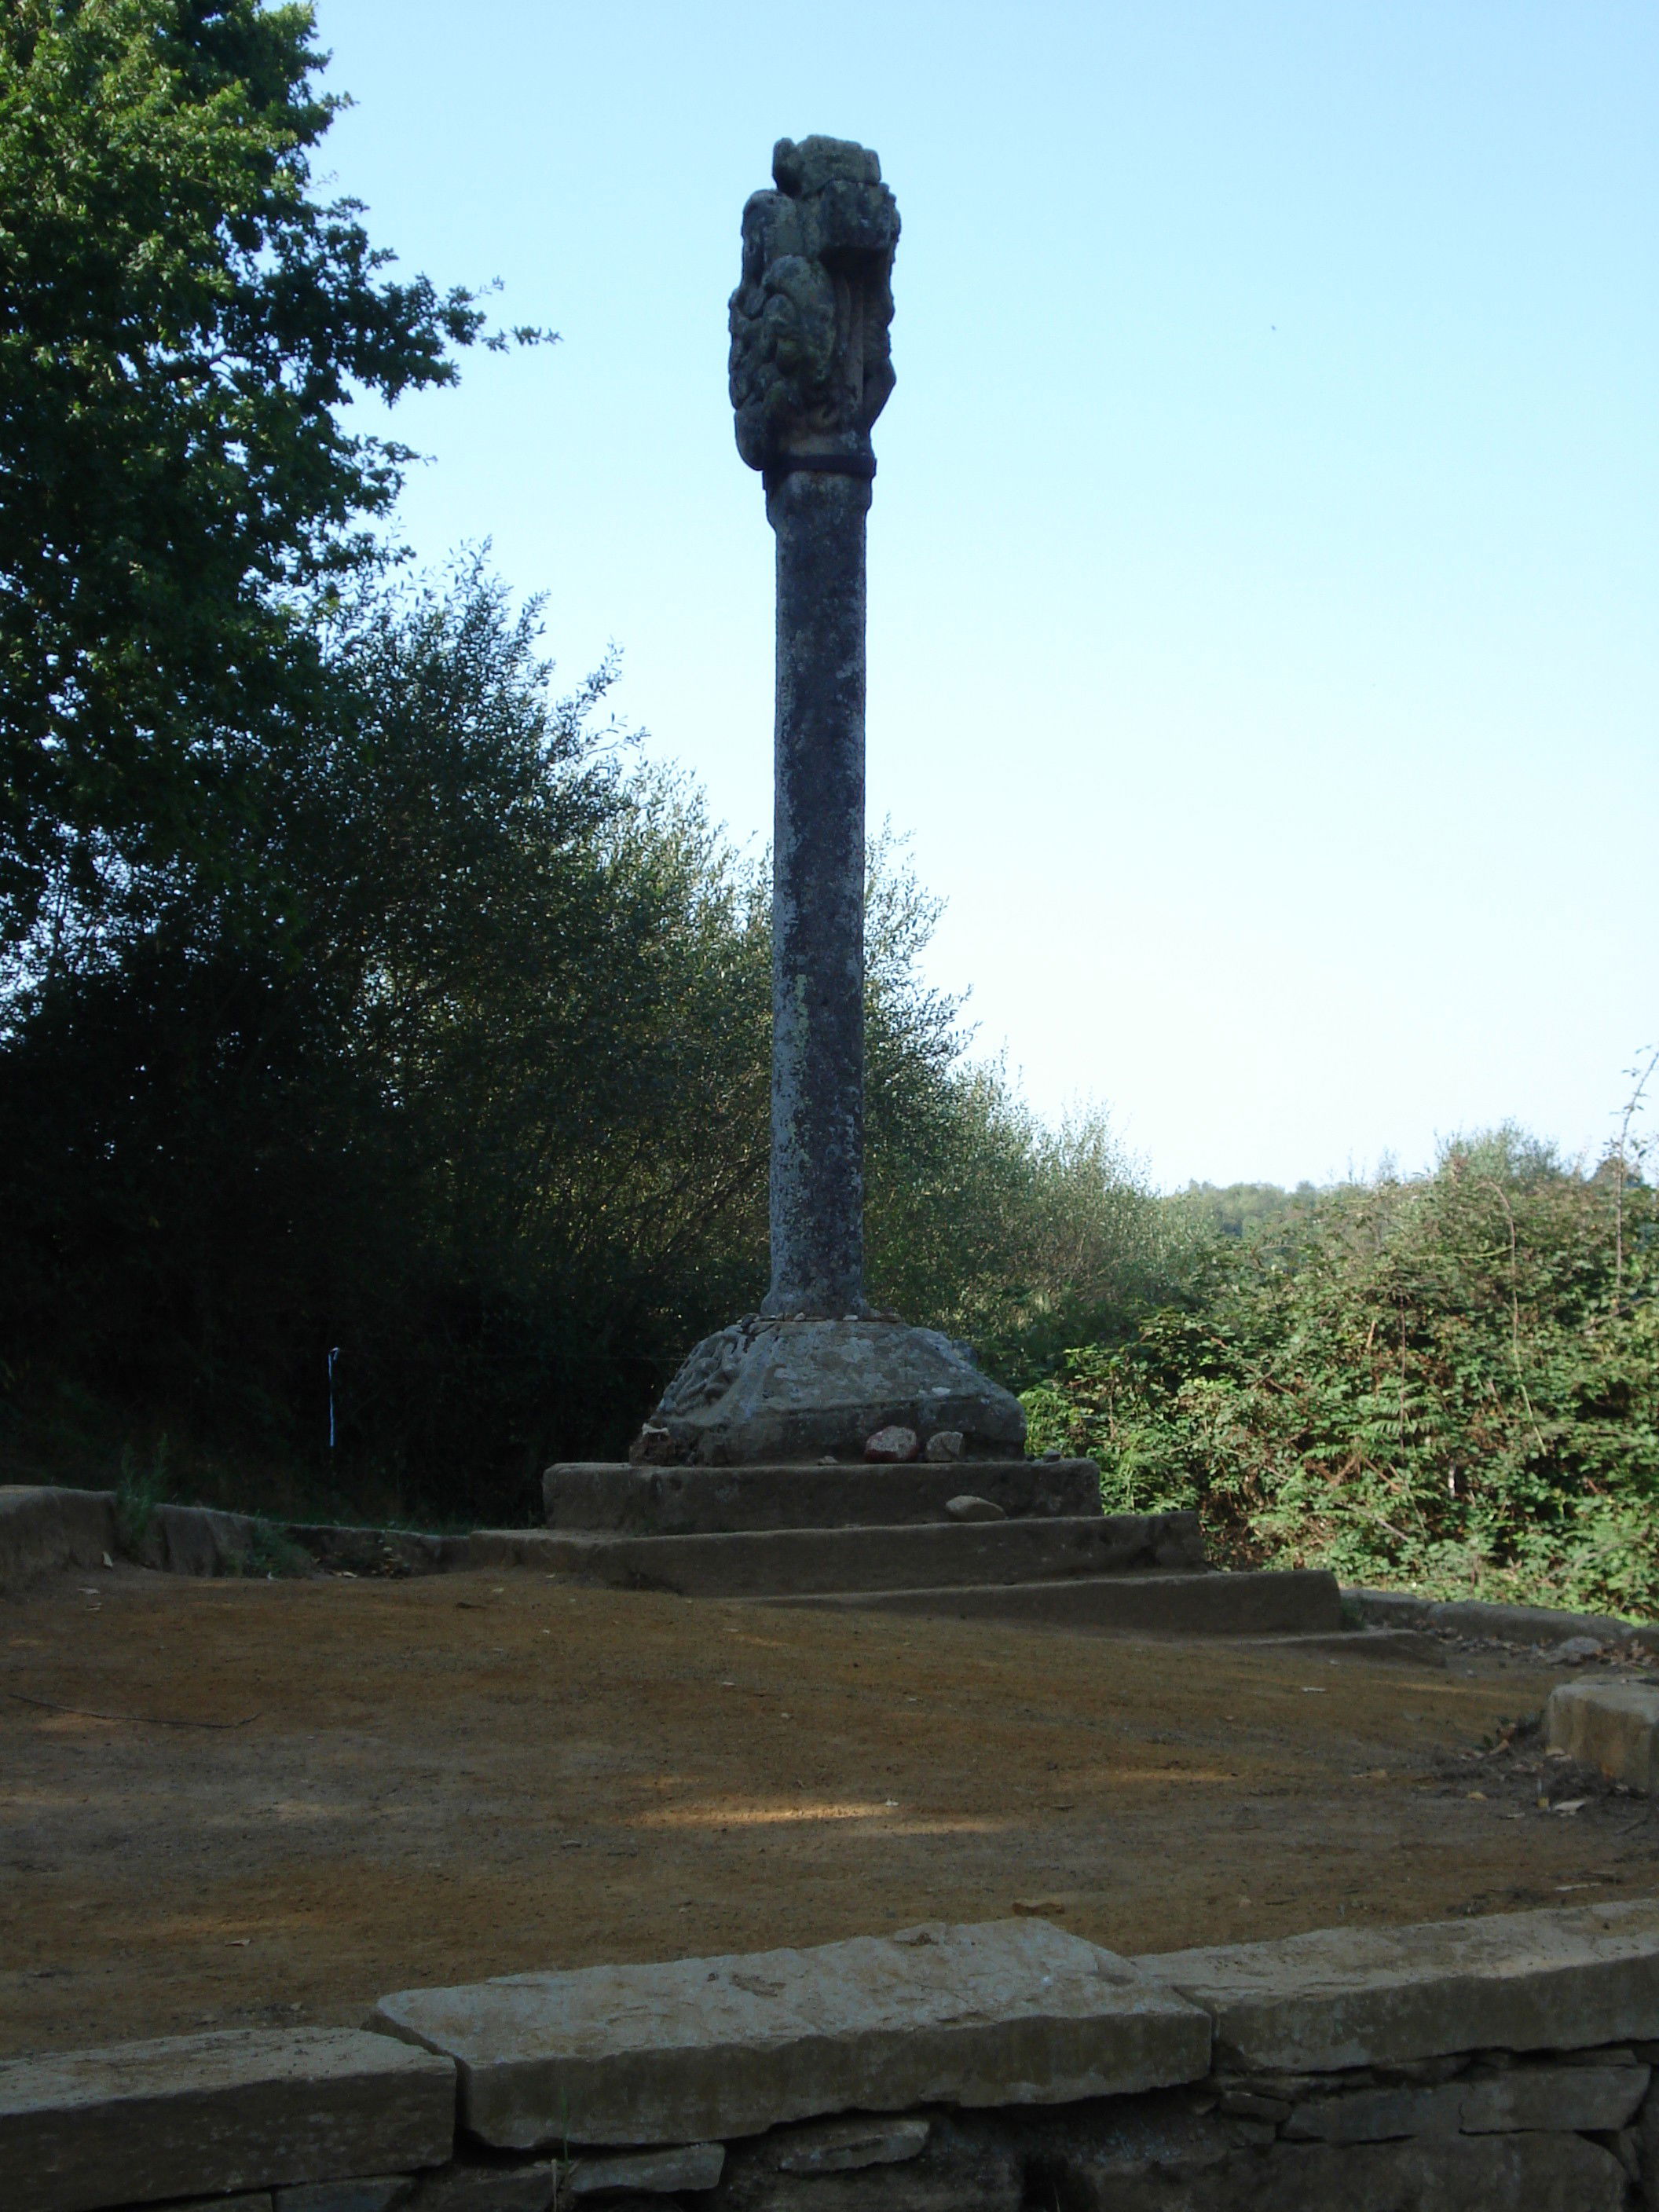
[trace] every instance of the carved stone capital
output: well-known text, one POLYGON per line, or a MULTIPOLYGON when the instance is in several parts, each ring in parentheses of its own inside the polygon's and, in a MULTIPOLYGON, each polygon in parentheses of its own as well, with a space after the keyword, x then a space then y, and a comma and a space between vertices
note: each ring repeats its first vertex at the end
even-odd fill
POLYGON ((901 224, 893 195, 881 182, 878 155, 854 143, 815 136, 799 143, 781 139, 772 155, 775 189, 752 194, 744 211, 742 278, 730 301, 730 388, 739 454, 755 470, 772 471, 810 465, 814 454, 854 467, 870 456, 869 431, 894 386, 888 331, 894 307, 890 279, 901 224))

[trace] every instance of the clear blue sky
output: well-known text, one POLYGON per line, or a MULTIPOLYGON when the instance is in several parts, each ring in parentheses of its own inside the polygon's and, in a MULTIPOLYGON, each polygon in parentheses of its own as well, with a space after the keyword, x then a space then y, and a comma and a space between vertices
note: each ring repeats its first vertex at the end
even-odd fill
POLYGON ((1450 0, 840 4, 829 9, 693 0, 319 0, 333 83, 357 98, 324 150, 380 240, 441 283, 502 277, 504 317, 558 327, 557 348, 467 363, 460 388, 399 410, 396 429, 430 458, 406 491, 402 526, 422 558, 486 535, 514 586, 548 593, 548 643, 573 681, 614 638, 625 653, 621 707, 697 776, 738 837, 761 840, 769 823, 771 549, 758 483, 736 459, 724 386, 726 313, 745 194, 767 182, 772 140, 820 130, 874 145, 902 209, 893 399, 881 422, 871 549, 870 795, 949 906, 931 960, 1045 1113, 1099 1098, 1159 1181, 1322 1178, 1391 1153, 1413 1166, 1446 1133, 1512 1116, 1574 1149, 1605 1142, 1635 1048, 1659 1037, 1659 16, 1650 4, 1450 0))

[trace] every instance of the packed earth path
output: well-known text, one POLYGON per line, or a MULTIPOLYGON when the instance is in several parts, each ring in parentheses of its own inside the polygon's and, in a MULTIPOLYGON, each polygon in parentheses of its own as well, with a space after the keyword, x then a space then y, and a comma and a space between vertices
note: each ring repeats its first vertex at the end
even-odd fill
POLYGON ((459 1573, 414 1580, 193 1581, 126 1568, 60 1576, 0 1605, 0 2056, 242 2024, 356 2023, 384 1992, 552 1967, 738 1951, 1032 1911, 1124 1954, 1258 1939, 1327 1926, 1409 1922, 1659 1892, 1659 1810, 1545 1758, 1516 1717, 1535 1714, 1559 1672, 1501 1653, 1453 1652, 1446 1670, 1241 1648, 586 1589, 535 1573, 459 1573))

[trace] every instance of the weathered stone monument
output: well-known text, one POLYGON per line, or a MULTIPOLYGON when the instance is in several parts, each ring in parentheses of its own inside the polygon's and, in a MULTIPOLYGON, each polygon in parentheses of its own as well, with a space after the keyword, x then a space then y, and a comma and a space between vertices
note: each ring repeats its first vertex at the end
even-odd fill
POLYGON ((667 1462, 732 1464, 860 1455, 871 1434, 891 1425, 912 1430, 924 1448, 934 1437, 961 1437, 962 1456, 1004 1458, 1023 1449, 1024 1419, 1017 1401, 978 1371, 966 1347, 869 1307, 863 1265, 866 524, 876 469, 870 433, 895 384, 888 341, 899 214, 874 153, 848 142, 817 137, 778 143, 772 160, 775 189, 754 193, 744 211, 741 278, 731 301, 730 386, 740 456, 762 476, 777 550, 770 1205, 771 1284, 761 1310, 696 1346, 664 1395, 636 1453, 667 1462))
POLYGON ((769 1288, 761 1308, 694 1347, 623 1463, 556 1462, 544 1474, 544 1529, 473 1538, 490 1565, 529 1562, 592 1584, 809 1606, 861 1607, 1096 1631, 1328 1638, 1341 1629, 1338 1584, 1328 1572, 1214 1574, 1194 1513, 1103 1514, 1098 1469, 1090 1459, 1025 1459, 1023 1409, 976 1368, 969 1347, 870 1305, 863 1272, 865 540, 875 467, 870 433, 894 385, 888 340, 898 214, 873 152, 846 142, 812 137, 775 149, 775 189, 753 194, 744 212, 742 276, 731 303, 731 386, 740 455, 761 474, 776 547, 777 618, 769 1288))

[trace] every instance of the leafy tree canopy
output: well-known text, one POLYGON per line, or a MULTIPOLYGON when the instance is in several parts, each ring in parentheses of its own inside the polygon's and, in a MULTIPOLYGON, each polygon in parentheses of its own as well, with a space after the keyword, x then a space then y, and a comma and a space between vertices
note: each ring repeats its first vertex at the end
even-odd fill
POLYGON ((198 850, 209 833, 199 796, 213 781, 236 782, 239 745, 276 740, 317 667, 318 641, 299 613, 298 597, 328 574, 372 557, 364 525, 386 512, 409 453, 393 442, 347 433, 338 418, 355 390, 398 397, 454 379, 451 349, 481 338, 484 322, 473 294, 392 278, 349 200, 323 204, 311 192, 310 156, 341 102, 313 88, 320 64, 310 8, 244 0, 9 0, 0 32, 0 943, 15 948, 64 902, 94 904, 131 868, 198 850))

